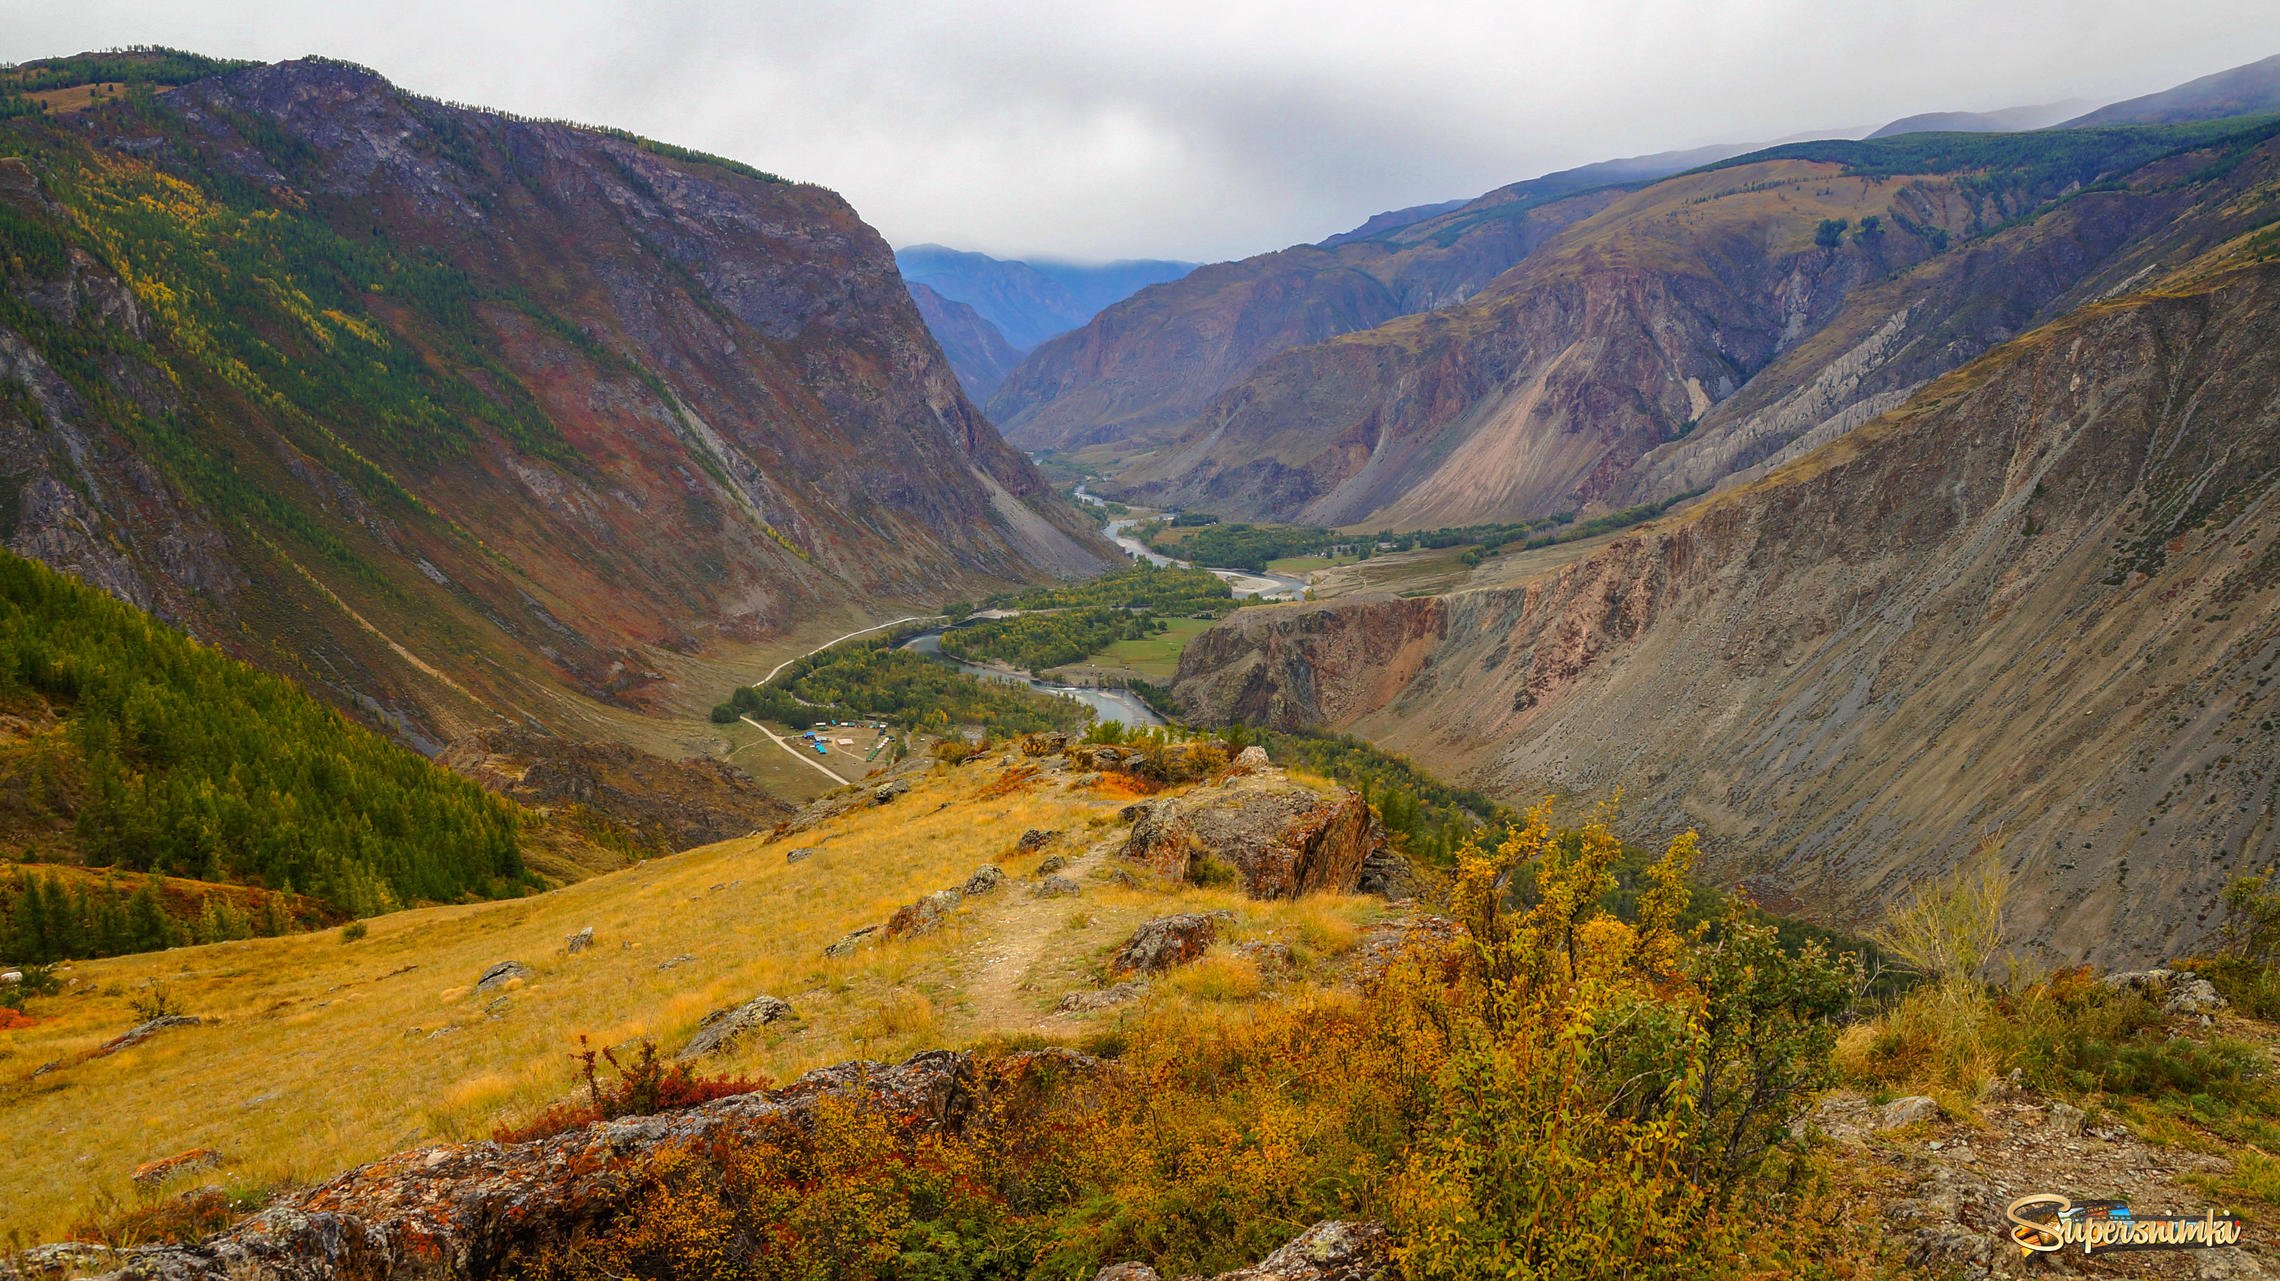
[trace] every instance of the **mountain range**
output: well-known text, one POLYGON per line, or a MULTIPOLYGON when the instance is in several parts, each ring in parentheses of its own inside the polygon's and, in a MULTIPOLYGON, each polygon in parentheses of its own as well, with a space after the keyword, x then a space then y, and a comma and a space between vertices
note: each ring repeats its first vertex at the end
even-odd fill
POLYGON ((935 331, 955 369, 978 400, 992 391, 1013 362, 1001 356, 1008 349, 1015 358, 1049 338, 1081 326, 1099 311, 1153 284, 1177 280, 1196 264, 1164 260, 1122 260, 1099 265, 1051 260, 1010 260, 928 244, 896 250, 896 262, 932 325, 938 316, 943 325, 935 331), (962 305, 970 316, 953 309, 962 305))

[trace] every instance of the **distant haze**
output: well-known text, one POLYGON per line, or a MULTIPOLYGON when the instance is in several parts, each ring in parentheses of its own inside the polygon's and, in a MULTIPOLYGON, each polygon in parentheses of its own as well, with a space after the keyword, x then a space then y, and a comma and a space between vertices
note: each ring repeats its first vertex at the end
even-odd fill
POLYGON ((412 90, 523 112, 614 124, 837 188, 895 244, 934 242, 1006 256, 1214 260, 1326 237, 1383 210, 1467 195, 1546 171, 1639 152, 1827 131, 1863 132, 1918 112, 1994 110, 2075 98, 2109 103, 2280 51, 2280 7, 2269 0, 1936 0, 1865 7, 1803 0, 1652 0, 1363 3, 1163 0, 1112 5, 1005 0, 966 4, 719 0, 289 3, 278 0, 0 0, 0 58, 19 60, 141 42, 270 61, 316 51, 367 64, 412 90))

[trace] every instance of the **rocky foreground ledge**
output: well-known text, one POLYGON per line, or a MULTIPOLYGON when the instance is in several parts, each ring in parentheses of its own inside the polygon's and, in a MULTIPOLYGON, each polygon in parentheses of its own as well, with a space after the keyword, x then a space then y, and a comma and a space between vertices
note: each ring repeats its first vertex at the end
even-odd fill
MULTIPOLYGON (((73 1243, 37 1247, 0 1266, 0 1281, 44 1281, 91 1276, 106 1281, 367 1281, 473 1281, 490 1276, 517 1246, 610 1213, 636 1191, 642 1159, 667 1148, 688 1148, 752 1135, 785 1122, 807 1126, 824 1103, 835 1100, 882 1111, 910 1133, 964 1132, 995 1103, 1018 1100, 1053 1080, 1079 1079, 1112 1070, 1100 1061, 1069 1050, 1022 1051, 985 1063, 963 1052, 923 1051, 896 1066, 861 1060, 814 1070, 784 1088, 734 1096, 684 1110, 592 1124, 560 1135, 521 1143, 475 1142, 410 1150, 364 1166, 281 1200, 226 1231, 197 1244, 119 1248, 73 1243)), ((1227 1274, 1222 1281, 1371 1281, 1386 1271, 1386 1235, 1377 1225, 1325 1223, 1309 1230, 1255 1267, 1227 1274)), ((1102 1275, 1144 1281, 1157 1275, 1140 1264, 1119 1264, 1102 1275)))

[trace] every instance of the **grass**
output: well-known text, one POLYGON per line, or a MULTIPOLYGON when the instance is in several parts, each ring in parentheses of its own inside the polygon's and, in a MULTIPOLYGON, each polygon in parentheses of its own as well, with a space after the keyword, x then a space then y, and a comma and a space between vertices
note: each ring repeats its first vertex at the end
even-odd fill
POLYGON ((1212 625, 1208 619, 1166 619, 1166 631, 1154 636, 1116 642, 1082 662, 1055 669, 1049 675, 1064 679, 1092 676, 1135 676, 1158 683, 1167 683, 1176 672, 1180 656, 1191 641, 1212 625))
MULTIPOLYGON (((1050 852, 1071 856, 1121 835, 1115 812, 1133 798, 1126 788, 1072 789, 1044 780, 1002 789, 1007 770, 994 761, 923 774, 896 804, 865 807, 772 845, 749 837, 658 859, 523 900, 407 911, 369 920, 367 936, 345 945, 337 931, 71 964, 64 993, 33 1002, 34 1025, 0 1032, 0 1136, 12 1169, 40 1171, 0 1199, 0 1238, 54 1239, 91 1215, 145 1203, 127 1180, 137 1163, 204 1146, 224 1155, 223 1171, 196 1176, 237 1197, 328 1177, 355 1164, 419 1144, 483 1137, 571 1094, 578 1035, 615 1047, 650 1037, 670 1053, 709 1011, 766 992, 792 1002, 801 1019, 754 1036, 707 1071, 786 1080, 812 1067, 856 1057, 894 1060, 921 1049, 1018 1035, 1072 1038, 1124 1014, 1055 1016, 1052 1008, 1143 920, 1175 911, 1232 908, 1234 936, 1286 938, 1304 958, 1332 959, 1381 906, 1360 897, 1257 904, 1228 889, 1124 887, 1086 877, 1081 899, 1030 900, 1016 883, 962 907, 940 934, 823 959, 824 945, 989 862, 1023 878, 1050 852), (81 1058, 135 1022, 131 1006, 161 988, 205 1025, 172 1030, 105 1059, 81 1058), (530 966, 530 978, 478 996, 471 986, 487 967, 506 959, 530 966), (1055 849, 1017 856, 1014 842, 1030 827, 1068 832, 1055 849), (565 937, 591 925, 593 948, 569 956, 565 937), (820 852, 795 864, 783 856, 800 845, 820 852)), ((1156 1001, 1176 1014, 1234 1010, 1254 992, 1229 956, 1156 1001)))

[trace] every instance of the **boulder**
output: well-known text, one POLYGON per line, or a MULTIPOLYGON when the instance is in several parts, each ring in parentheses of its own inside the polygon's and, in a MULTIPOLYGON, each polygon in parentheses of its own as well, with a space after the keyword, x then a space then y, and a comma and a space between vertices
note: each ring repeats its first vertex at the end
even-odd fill
POLYGON ((1356 888, 1366 862, 1386 846, 1382 825, 1361 795, 1342 787, 1320 792, 1293 782, 1280 770, 1268 770, 1232 778, 1226 785, 1126 810, 1135 817, 1123 855, 1175 880, 1188 880, 1195 859, 1215 858, 1236 868, 1252 898, 1285 899, 1316 891, 1349 892, 1356 888))
POLYGON ((1061 855, 1048 855, 1039 865, 1036 870, 1038 876, 1043 877, 1062 871, 1068 864, 1068 859, 1061 855))
POLYGON ((1468 936, 1463 926, 1447 917, 1427 914, 1408 916, 1371 925, 1364 930, 1362 939, 1354 954, 1355 975, 1366 983, 1383 976, 1403 955, 1413 953, 1436 963, 1447 956, 1455 946, 1468 936))
POLYGON ((1047 875, 1032 887, 1030 892, 1033 897, 1048 898, 1074 896, 1081 893, 1081 888, 1075 880, 1061 875, 1047 875))
POLYGON ((661 972, 670 970, 688 964, 694 963, 697 958, 691 954, 678 954, 658 964, 657 970, 661 972))
POLYGON ((1883 1105, 1874 1123, 1876 1129, 1894 1129, 1921 1121, 1936 1119, 1940 1112, 1939 1104, 1929 1096, 1906 1096, 1883 1105))
POLYGON ((1199 959, 1217 938, 1217 922, 1208 914, 1186 913, 1155 919, 1142 924, 1110 959, 1109 972, 1114 975, 1158 973, 1199 959))
POLYGON ((2081 1135, 2087 1116, 2083 1109, 2061 1102, 2053 1102, 2048 1110, 2045 1123, 2047 1128, 2060 1135, 2072 1136, 2081 1135))
POLYGON ((1155 1269, 1144 1264, 1128 1262, 1106 1266, 1097 1271, 1093 1281, 1162 1281, 1155 1269))
POLYGON ((1254 1266, 1222 1274, 1214 1281, 1377 1281, 1397 1275, 1391 1261, 1391 1240, 1383 1225, 1369 1222, 1328 1221, 1316 1224, 1254 1266))
POLYGON ((594 944, 594 929, 588 926, 566 938, 565 950, 570 954, 577 954, 589 949, 594 944))
POLYGON ((728 1052, 747 1034, 763 1026, 797 1017, 789 1004, 773 996, 759 995, 741 1004, 716 1010, 703 1019, 695 1033, 679 1053, 678 1058, 686 1060, 728 1052))
POLYGON ((163 1031, 173 1028, 199 1025, 203 1020, 195 1016, 175 1014, 148 1020, 103 1043, 92 1052, 90 1057, 103 1057, 134 1046, 163 1031))
POLYGON ((885 930, 887 938, 916 937, 931 933, 941 928, 963 897, 961 890, 952 889, 935 892, 897 910, 887 923, 885 930))
POLYGON ((868 938, 878 932, 881 927, 871 924, 852 931, 824 949, 824 956, 829 957, 841 957, 851 953, 868 938))
POLYGON ((527 979, 532 973, 529 967, 519 962, 510 960, 495 964, 484 971, 474 986, 474 992, 481 994, 497 989, 517 980, 527 979))
POLYGON ((882 805, 889 803, 907 793, 909 789, 908 781, 898 779, 878 786, 871 791, 872 803, 882 805))
POLYGON ((219 1167, 224 1162, 220 1153, 210 1148, 197 1148, 144 1163, 131 1171, 131 1181, 139 1187, 152 1187, 180 1174, 208 1171, 219 1167))
POLYGON ((1024 735, 1018 742, 1019 750, 1028 757, 1042 757, 1058 755, 1065 752, 1071 740, 1067 733, 1056 731, 1042 731, 1024 735))
POLYGON ((1034 828, 1025 831, 1017 842, 1017 849, 1024 853, 1036 851, 1051 843, 1061 835, 1060 831, 1034 828))
POLYGON ((2111 973, 2103 977, 2100 982, 2116 991, 2142 994, 2161 1003, 2165 1012, 2172 1014, 2206 1014, 2225 1008, 2228 1003, 2209 981, 2188 970, 2155 969, 2143 971, 2111 973))
POLYGON ((1377 895, 1390 900, 1408 898, 1417 891, 1417 876, 1408 858, 1389 844, 1381 844, 1366 855, 1355 886, 1357 892, 1377 895))
POLYGON ((787 852, 786 857, 787 863, 802 861, 815 855, 819 851, 814 847, 798 847, 787 852))
POLYGON ((985 865, 972 874, 959 889, 964 896, 972 897, 991 893, 1002 887, 1006 879, 1002 870, 993 865, 985 865))

